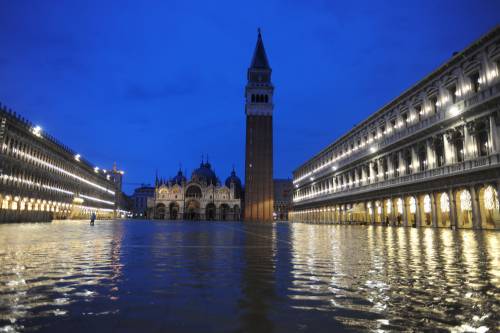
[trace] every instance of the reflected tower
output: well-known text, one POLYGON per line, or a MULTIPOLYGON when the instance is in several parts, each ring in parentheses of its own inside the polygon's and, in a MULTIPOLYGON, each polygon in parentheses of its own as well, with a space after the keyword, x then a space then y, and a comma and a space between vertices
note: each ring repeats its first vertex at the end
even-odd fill
POLYGON ((246 135, 245 180, 245 209, 244 216, 246 221, 272 221, 273 203, 273 117, 273 96, 274 88, 271 82, 271 69, 265 51, 261 33, 259 28, 257 42, 250 67, 247 73, 247 83, 245 91, 246 135))

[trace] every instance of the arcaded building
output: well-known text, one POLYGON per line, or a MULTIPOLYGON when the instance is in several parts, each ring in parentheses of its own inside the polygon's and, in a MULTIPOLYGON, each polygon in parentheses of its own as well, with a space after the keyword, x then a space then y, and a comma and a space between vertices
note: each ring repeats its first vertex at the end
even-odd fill
POLYGON ((500 27, 496 27, 386 105, 296 169, 293 174, 294 191, 292 221, 331 223, 359 223, 413 226, 498 229, 500 225, 498 194, 500 183, 500 140, 499 136, 500 86, 500 27))
POLYGON ((149 216, 156 219, 169 220, 239 220, 241 213, 241 202, 242 190, 241 181, 234 170, 230 174, 222 184, 218 178, 210 163, 202 161, 199 167, 193 171, 190 180, 186 178, 181 170, 178 171, 177 175, 167 180, 156 178, 154 197, 148 199, 149 216))
POLYGON ((97 218, 113 218, 124 214, 117 199, 120 192, 109 173, 90 163, 79 154, 57 140, 46 132, 40 127, 33 124, 19 115, 4 107, 0 107, 0 222, 49 221, 53 219, 62 219, 71 218, 75 219, 88 218, 91 213, 96 213, 97 218))

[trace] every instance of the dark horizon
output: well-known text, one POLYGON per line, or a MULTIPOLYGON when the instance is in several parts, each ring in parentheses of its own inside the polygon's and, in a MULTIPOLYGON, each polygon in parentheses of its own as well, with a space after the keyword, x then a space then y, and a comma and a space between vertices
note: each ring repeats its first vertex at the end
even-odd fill
POLYGON ((153 183, 156 169, 165 178, 176 175, 180 162, 189 174, 199 165, 202 154, 209 157, 222 183, 235 165, 238 176, 243 180, 245 123, 243 91, 257 36, 257 28, 261 26, 265 48, 273 73, 275 91, 274 137, 274 178, 289 178, 295 168, 451 58, 452 53, 461 50, 499 23, 500 2, 494 1, 475 3, 464 1, 396 3, 386 7, 368 2, 361 4, 328 4, 322 1, 290 2, 274 1, 242 5, 227 1, 217 6, 206 4, 160 3, 153 7, 128 3, 102 4, 94 1, 83 4, 2 3, 0 13, 0 42, 4 51, 0 56, 0 70, 2 74, 0 102, 30 120, 98 166, 109 169, 115 161, 126 172, 124 189, 128 194, 140 183, 153 183))

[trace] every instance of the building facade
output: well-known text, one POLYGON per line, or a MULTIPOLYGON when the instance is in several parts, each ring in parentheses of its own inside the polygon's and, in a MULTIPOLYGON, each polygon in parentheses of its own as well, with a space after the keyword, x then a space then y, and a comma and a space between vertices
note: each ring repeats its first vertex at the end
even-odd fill
POLYGON ((147 205, 148 199, 153 199, 155 195, 155 187, 146 185, 142 185, 142 186, 135 189, 131 197, 132 201, 132 211, 133 217, 139 218, 143 218, 147 217, 147 213, 148 207, 147 205))
POLYGON ((393 225, 466 228, 499 229, 500 223, 498 196, 500 184, 500 140, 499 136, 500 88, 500 27, 497 27, 462 51, 454 55, 450 60, 344 135, 294 171, 293 176, 294 187, 292 220, 309 222, 389 224, 393 225))
POLYGON ((239 220, 241 212, 241 195, 242 191, 241 182, 234 170, 226 180, 224 184, 221 184, 208 161, 201 163, 199 168, 193 171, 191 177, 188 181, 180 169, 176 176, 167 181, 162 179, 157 178, 155 188, 154 198, 148 200, 149 216, 155 219, 178 220, 239 220))
POLYGON ((42 129, 4 107, 0 107, 0 222, 49 221, 53 219, 80 218, 88 218, 91 213, 95 212, 98 218, 114 218, 121 212, 116 202, 117 189, 109 176, 97 167, 84 160, 81 156, 46 133, 42 129))
POLYGON ((246 136, 245 175, 245 206, 244 215, 246 221, 273 221, 273 110, 274 106, 273 101, 274 88, 271 82, 271 70, 264 47, 261 34, 259 29, 257 42, 250 67, 247 73, 248 82, 245 90, 246 136))
POLYGON ((290 210, 291 212, 292 204, 293 188, 293 184, 291 179, 274 179, 274 209, 273 216, 274 220, 281 221, 288 221, 289 217, 288 216, 290 210))

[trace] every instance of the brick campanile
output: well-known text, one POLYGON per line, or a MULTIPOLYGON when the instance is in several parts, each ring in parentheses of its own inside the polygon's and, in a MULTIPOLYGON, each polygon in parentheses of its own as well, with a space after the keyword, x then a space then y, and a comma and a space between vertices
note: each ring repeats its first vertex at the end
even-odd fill
POLYGON ((245 172, 245 206, 244 217, 245 221, 254 221, 269 222, 273 220, 273 145, 273 96, 274 88, 271 82, 271 69, 265 51, 260 30, 259 29, 257 42, 250 67, 247 73, 247 83, 245 91, 246 102, 245 106, 246 118, 246 149, 245 172))

